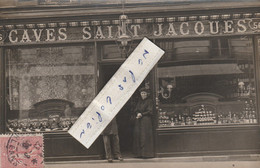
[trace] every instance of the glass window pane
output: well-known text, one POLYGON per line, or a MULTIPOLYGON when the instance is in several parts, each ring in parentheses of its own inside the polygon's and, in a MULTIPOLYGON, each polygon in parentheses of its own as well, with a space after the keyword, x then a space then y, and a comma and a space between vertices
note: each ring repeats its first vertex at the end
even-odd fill
POLYGON ((7 87, 8 105, 7 116, 9 124, 16 121, 18 126, 14 127, 8 127, 16 131, 31 131, 35 130, 39 131, 60 130, 67 129, 83 111, 87 105, 91 102, 95 95, 94 47, 92 44, 87 46, 71 46, 53 47, 31 48, 19 48, 6 51, 6 67, 7 71, 6 75, 7 83, 7 87), (37 126, 32 125, 37 124, 37 126))
MULTIPOLYGON (((237 38, 221 39, 217 40, 219 44, 215 44, 214 50, 218 49, 220 54, 222 53, 218 59, 213 59, 209 57, 202 60, 196 60, 188 56, 190 52, 186 51, 182 56, 188 59, 170 64, 160 64, 157 70, 158 80, 159 119, 158 123, 159 127, 180 126, 203 125, 237 124, 252 124, 257 123, 256 102, 254 59, 254 54, 252 44, 252 38, 236 37, 237 38)), ((201 41, 202 44, 197 44, 197 46, 206 44, 206 41, 201 41)))

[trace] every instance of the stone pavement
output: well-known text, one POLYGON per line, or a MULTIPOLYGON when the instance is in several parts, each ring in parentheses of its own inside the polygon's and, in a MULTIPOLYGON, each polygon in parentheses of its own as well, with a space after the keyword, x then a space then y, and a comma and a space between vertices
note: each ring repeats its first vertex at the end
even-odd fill
POLYGON ((157 158, 147 159, 125 158, 123 162, 117 161, 112 162, 114 163, 109 163, 105 160, 99 160, 79 161, 49 162, 45 163, 45 168, 260 168, 260 155, 255 154, 253 155, 239 155, 209 156, 205 156, 183 157, 177 157, 157 158))

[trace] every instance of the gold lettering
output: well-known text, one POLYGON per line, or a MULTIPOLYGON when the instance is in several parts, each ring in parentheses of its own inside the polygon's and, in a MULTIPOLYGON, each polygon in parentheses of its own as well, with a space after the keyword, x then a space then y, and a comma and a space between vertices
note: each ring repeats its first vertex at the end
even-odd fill
POLYGON ((173 23, 169 23, 169 26, 168 31, 166 35, 169 36, 177 35, 174 28, 173 23))
POLYGON ((194 27, 194 30, 197 35, 200 35, 204 33, 204 26, 202 22, 200 21, 196 22, 196 23, 194 27), (200 32, 199 29, 199 25, 200 27, 200 32))
POLYGON ((83 31, 84 35, 83 34, 82 38, 87 40, 91 38, 92 37, 90 32, 91 30, 91 28, 89 27, 83 27, 83 31), (86 35, 88 36, 85 36, 86 35))
POLYGON ((67 38, 67 34, 64 32, 66 32, 66 28, 61 28, 57 31, 59 32, 58 40, 66 40, 67 38))
POLYGON ((36 41, 37 42, 41 41, 40 40, 40 39, 43 29, 31 29, 33 30, 36 41), (37 33, 37 30, 39 30, 39 33, 37 33))
POLYGON ((212 21, 209 22, 210 26, 210 32, 211 34, 215 34, 219 33, 219 21, 214 21, 210 22, 212 21), (214 29, 214 22, 216 26, 215 27, 215 32, 214 29))
POLYGON ((162 25, 164 24, 157 24, 158 26, 158 31, 154 31, 153 35, 154 33, 154 36, 161 36, 162 34, 162 25))
POLYGON ((121 26, 117 26, 118 29, 117 36, 120 36, 122 33, 122 27, 121 26))
POLYGON ((96 36, 94 38, 96 39, 101 38, 99 39, 104 39, 105 38, 102 31, 101 26, 97 26, 96 36))
POLYGON ((12 43, 18 42, 17 31, 18 30, 11 30, 9 34, 9 41, 12 43), (14 32, 15 36, 16 35, 15 39, 13 40, 12 36, 14 32))
POLYGON ((180 33, 183 35, 188 35, 189 33, 189 23, 187 22, 182 22, 180 26, 180 33), (186 25, 187 27, 187 29, 186 34, 183 30, 183 26, 186 25))
POLYGON ((107 26, 108 30, 108 38, 113 38, 112 33, 112 26, 107 26))
POLYGON ((245 25, 241 24, 241 22, 246 23, 246 20, 242 19, 244 20, 238 20, 237 24, 238 28, 237 31, 240 32, 246 32, 247 28, 245 25), (241 28, 243 29, 240 29, 241 28))
POLYGON ((24 29, 24 32, 22 38, 20 42, 27 42, 31 42, 31 41, 28 34, 28 30, 26 29, 24 29), (26 40, 27 41, 25 41, 25 40, 26 40))
POLYGON ((134 33, 133 37, 139 37, 138 32, 138 27, 140 30, 140 25, 131 25, 131 29, 134 28, 134 33))
POLYGON ((47 33, 47 37, 46 41, 55 41, 55 38, 54 34, 55 30, 53 29, 46 29, 47 33))
POLYGON ((234 31, 234 29, 232 27, 233 21, 232 20, 228 20, 223 22, 225 23, 225 28, 224 33, 233 33, 234 31))

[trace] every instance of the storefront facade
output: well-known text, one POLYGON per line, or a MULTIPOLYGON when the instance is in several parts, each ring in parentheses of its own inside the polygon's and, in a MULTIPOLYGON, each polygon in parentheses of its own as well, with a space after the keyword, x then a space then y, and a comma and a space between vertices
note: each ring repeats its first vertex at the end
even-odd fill
MULTIPOLYGON (((117 40, 121 32, 119 16, 122 10, 114 3, 93 9, 87 6, 70 8, 60 7, 39 9, 34 16, 31 7, 26 10, 18 9, 25 14, 19 15, 3 9, 0 28, 1 83, 0 87, 1 101, 1 133, 44 133, 45 157, 47 161, 60 160, 98 159, 103 157, 103 145, 101 139, 97 139, 90 149, 85 148, 67 133, 68 128, 73 124, 88 105, 140 41, 143 37, 147 37, 167 52, 140 86, 151 89, 154 103, 154 115, 153 119, 155 147, 155 157, 177 156, 256 153, 260 152, 259 98, 260 74, 260 12, 258 3, 252 3, 242 6, 230 6, 223 4, 223 10, 213 4, 200 4, 209 7, 204 10, 199 9, 197 4, 190 7, 183 5, 177 8, 175 4, 164 5, 127 3, 124 11, 128 15, 127 26, 127 33, 132 37, 124 51, 117 40)), ((119 133, 123 154, 131 152, 133 124, 130 119, 138 96, 137 91, 119 113, 117 117, 119 128, 119 133)))

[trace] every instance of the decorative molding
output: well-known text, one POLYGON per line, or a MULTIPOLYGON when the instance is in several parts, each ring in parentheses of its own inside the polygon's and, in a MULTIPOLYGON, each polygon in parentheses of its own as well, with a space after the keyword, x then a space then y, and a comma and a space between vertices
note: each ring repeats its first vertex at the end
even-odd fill
POLYGON ((224 19, 230 19, 231 17, 231 15, 229 14, 225 14, 221 15, 221 18, 224 19))
POLYGON ((20 29, 24 29, 25 27, 25 25, 23 24, 18 24, 17 23, 16 28, 20 29))
POLYGON ((153 23, 154 22, 154 18, 146 18, 145 21, 147 23, 153 23))
POLYGON ((192 21, 193 21, 197 20, 197 16, 189 16, 189 20, 192 21))
POLYGON ((133 20, 131 19, 127 19, 126 23, 128 24, 132 24, 133 22, 133 20))
POLYGON ((246 13, 242 15, 244 16, 242 17, 247 18, 252 17, 253 14, 251 13, 246 13))
POLYGON ((109 25, 111 23, 110 20, 103 20, 102 23, 102 25, 109 25))
POLYGON ((80 21, 80 26, 89 26, 90 25, 89 21, 82 21, 81 23, 80 21))
POLYGON ((38 26, 36 27, 41 28, 45 28, 46 26, 46 24, 40 23, 36 25, 38 26))
POLYGON ((241 14, 233 14, 233 18, 235 19, 239 19, 241 16, 241 14))
POLYGON ((199 19, 202 20, 206 20, 210 17, 208 16, 199 16, 199 19))
POLYGON ((142 19, 134 19, 134 23, 138 23, 139 24, 144 23, 144 20, 142 19))
POLYGON ((78 26, 78 22, 69 22, 69 26, 74 27, 78 26))
POLYGON ((14 25, 5 25, 5 28, 10 29, 14 29, 14 25))
POLYGON ((183 21, 187 21, 187 17, 185 16, 186 17, 182 16, 184 17, 178 17, 178 21, 185 22, 183 21))
POLYGON ((100 21, 91 21, 91 25, 97 26, 100 25, 100 21))
POLYGON ((35 24, 26 24, 26 27, 32 29, 30 28, 35 28, 35 24))
POLYGON ((119 20, 112 20, 112 23, 117 25, 121 22, 119 20))
POLYGON ((176 18, 174 17, 169 17, 165 19, 168 21, 166 22, 172 22, 176 21, 176 18))
POLYGON ((66 22, 62 22, 57 24, 61 27, 67 27, 68 24, 66 22))
POLYGON ((255 15, 254 13, 255 17, 260 17, 260 13, 255 13, 255 15))
POLYGON ((155 18, 155 22, 157 23, 161 23, 164 22, 165 18, 155 18))
POLYGON ((48 27, 54 28, 57 27, 57 23, 48 23, 48 27))
MULTIPOLYGON (((221 20, 234 19, 249 18, 253 17, 258 18, 260 17, 260 13, 256 13, 237 13, 221 14, 203 15, 198 16, 194 15, 188 16, 179 16, 165 17, 143 18, 127 19, 127 24, 131 24, 136 23, 134 24, 153 23, 160 23, 167 22, 169 23, 178 21, 179 22, 194 21, 198 20, 202 21, 207 20, 216 20, 223 19, 221 20)), ((32 24, 33 23, 28 23, 20 24, 22 23, 17 24, 13 24, 1 25, 0 29, 16 29, 14 28, 21 29, 27 28, 31 29, 36 27, 40 28, 44 28, 48 27, 52 28, 59 27, 65 27, 69 26, 73 27, 82 26, 87 26, 91 25, 95 26, 104 25, 110 25, 114 24, 115 25, 119 25, 120 23, 119 19, 114 20, 110 20, 106 19, 108 20, 102 20, 82 21, 61 22, 40 23, 32 24)))
POLYGON ((211 15, 210 18, 211 20, 215 20, 219 19, 219 15, 211 15))

